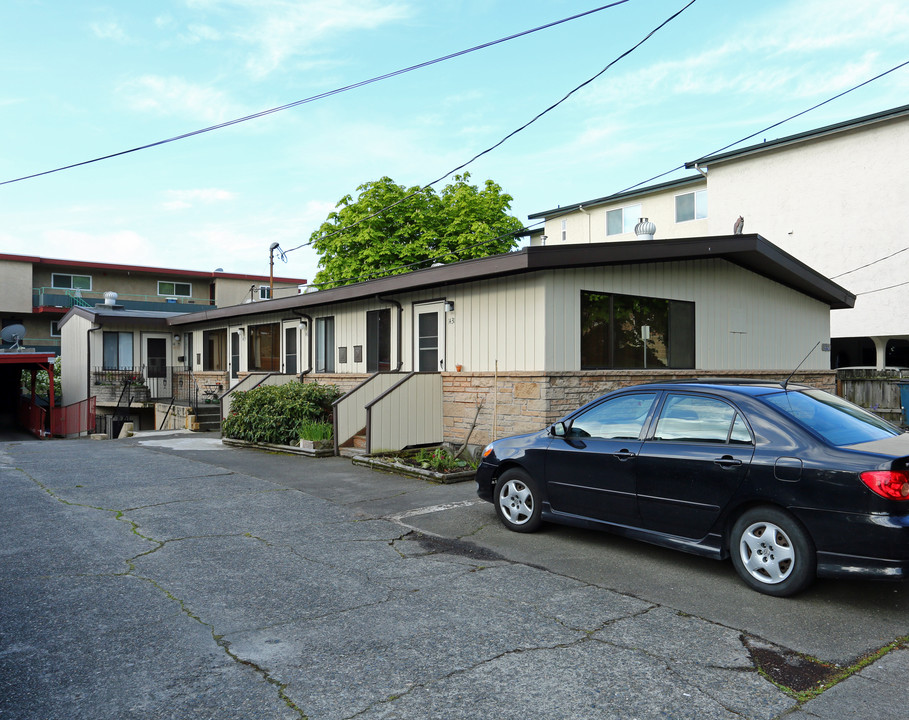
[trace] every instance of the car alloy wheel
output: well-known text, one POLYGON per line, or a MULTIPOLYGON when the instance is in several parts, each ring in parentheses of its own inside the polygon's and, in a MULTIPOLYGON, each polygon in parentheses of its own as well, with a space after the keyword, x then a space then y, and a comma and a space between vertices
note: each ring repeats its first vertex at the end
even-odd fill
POLYGON ((515 468, 507 471, 501 476, 496 485, 495 498, 495 505, 497 513, 503 523, 508 529, 519 532, 531 532, 537 530, 541 524, 540 495, 534 480, 521 470, 515 468))
POLYGON ((816 571, 816 554, 808 534, 795 519, 778 509, 768 507, 749 510, 738 519, 733 528, 730 549, 734 566, 742 578, 750 587, 763 593, 782 597, 794 594, 805 588, 813 581, 816 571))

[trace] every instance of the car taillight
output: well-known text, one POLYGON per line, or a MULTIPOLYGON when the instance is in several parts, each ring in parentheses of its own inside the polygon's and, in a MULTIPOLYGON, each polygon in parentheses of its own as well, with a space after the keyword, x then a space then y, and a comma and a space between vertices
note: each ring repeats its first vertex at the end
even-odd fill
POLYGON ((865 485, 874 492, 884 498, 903 501, 909 499, 909 474, 901 471, 868 471, 861 473, 861 478, 865 485))

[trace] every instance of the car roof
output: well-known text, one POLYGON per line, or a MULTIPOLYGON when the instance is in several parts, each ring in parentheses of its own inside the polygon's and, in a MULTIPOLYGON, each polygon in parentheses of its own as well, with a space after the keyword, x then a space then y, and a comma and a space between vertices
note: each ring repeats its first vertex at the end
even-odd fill
MULTIPOLYGON (((783 384, 783 381, 767 381, 744 378, 696 378, 696 379, 649 383, 638 387, 646 387, 651 389, 704 390, 726 392, 735 394, 755 396, 786 391, 804 391, 812 388, 805 385, 793 383, 783 384)), ((630 388, 622 388, 626 390, 630 388)))

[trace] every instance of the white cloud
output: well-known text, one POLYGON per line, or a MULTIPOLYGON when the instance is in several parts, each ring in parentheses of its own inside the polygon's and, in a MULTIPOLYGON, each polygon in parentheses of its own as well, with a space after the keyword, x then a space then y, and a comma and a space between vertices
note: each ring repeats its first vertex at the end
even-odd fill
POLYGON ((312 53, 316 45, 338 35, 360 30, 369 30, 410 17, 412 11, 406 2, 382 0, 347 0, 343 2, 327 2, 319 0, 186 0, 191 8, 224 13, 233 11, 240 13, 241 17, 233 34, 244 42, 256 48, 247 60, 247 68, 254 76, 262 77, 277 69, 291 58, 312 53))
POLYGON ((168 199, 163 203, 163 207, 168 210, 176 210, 189 208, 196 204, 208 204, 233 200, 236 196, 235 192, 216 188, 200 188, 202 189, 174 190, 167 191, 165 195, 168 199))
POLYGON ((123 44, 127 44, 130 40, 124 29, 116 21, 109 21, 105 22, 96 22, 91 24, 91 29, 96 36, 101 39, 110 40, 123 44))
POLYGON ((164 77, 152 75, 146 75, 120 85, 119 91, 126 100, 131 109, 143 112, 152 112, 164 115, 188 115, 213 124, 244 115, 243 111, 230 103, 222 92, 211 87, 192 83, 178 77, 164 77))

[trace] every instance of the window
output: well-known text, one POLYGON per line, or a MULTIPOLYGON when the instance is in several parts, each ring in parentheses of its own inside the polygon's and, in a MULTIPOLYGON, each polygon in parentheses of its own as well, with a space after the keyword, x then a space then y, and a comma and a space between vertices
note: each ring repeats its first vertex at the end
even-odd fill
POLYGON ((667 398, 662 410, 654 436, 654 440, 669 441, 680 441, 702 443, 728 443, 730 434, 734 434, 734 441, 740 444, 752 442, 746 425, 740 419, 733 407, 718 399, 699 396, 670 394, 667 398), (734 424, 734 419, 741 422, 734 424))
POLYGON ((133 332, 110 332, 104 331, 103 336, 103 368, 107 370, 122 369, 129 369, 133 367, 133 332))
POLYGON ((572 421, 569 436, 592 437, 610 439, 638 439, 656 398, 657 393, 635 393, 611 399, 597 405, 576 418, 572 421))
POLYGON ((227 368, 227 330, 211 330, 203 332, 203 371, 225 371, 227 368))
POLYGON ((389 371, 391 367, 391 315, 390 308, 367 312, 366 372, 389 371))
POLYGON ((335 370, 334 355, 335 350, 334 331, 334 317, 315 318, 315 371, 318 373, 333 373, 335 370))
POLYGON ((563 219, 561 222, 561 242, 567 242, 567 220, 563 219))
POLYGON ((248 363, 246 368, 250 371, 280 371, 280 325, 276 323, 254 326, 248 326, 247 335, 248 363))
POLYGON ((694 304, 690 302, 581 291, 581 369, 620 368, 694 368, 694 304))
POLYGON ((676 223, 699 219, 707 218, 707 190, 697 191, 679 195, 675 197, 676 223))
POLYGON ((60 337, 61 333, 58 325, 58 321, 51 321, 50 326, 50 337, 60 337))
POLYGON ((182 283, 166 281, 158 281, 158 296, 188 297, 192 297, 192 288, 190 283, 182 283))
POLYGON ((62 274, 52 273, 52 287, 57 289, 92 290, 92 276, 62 274))
POLYGON ((264 285, 259 287, 259 300, 266 300, 271 299, 271 289, 269 285, 264 285))
POLYGON ((642 204, 636 204, 630 206, 608 211, 607 214, 607 236, 634 232, 634 227, 642 216, 642 204))

